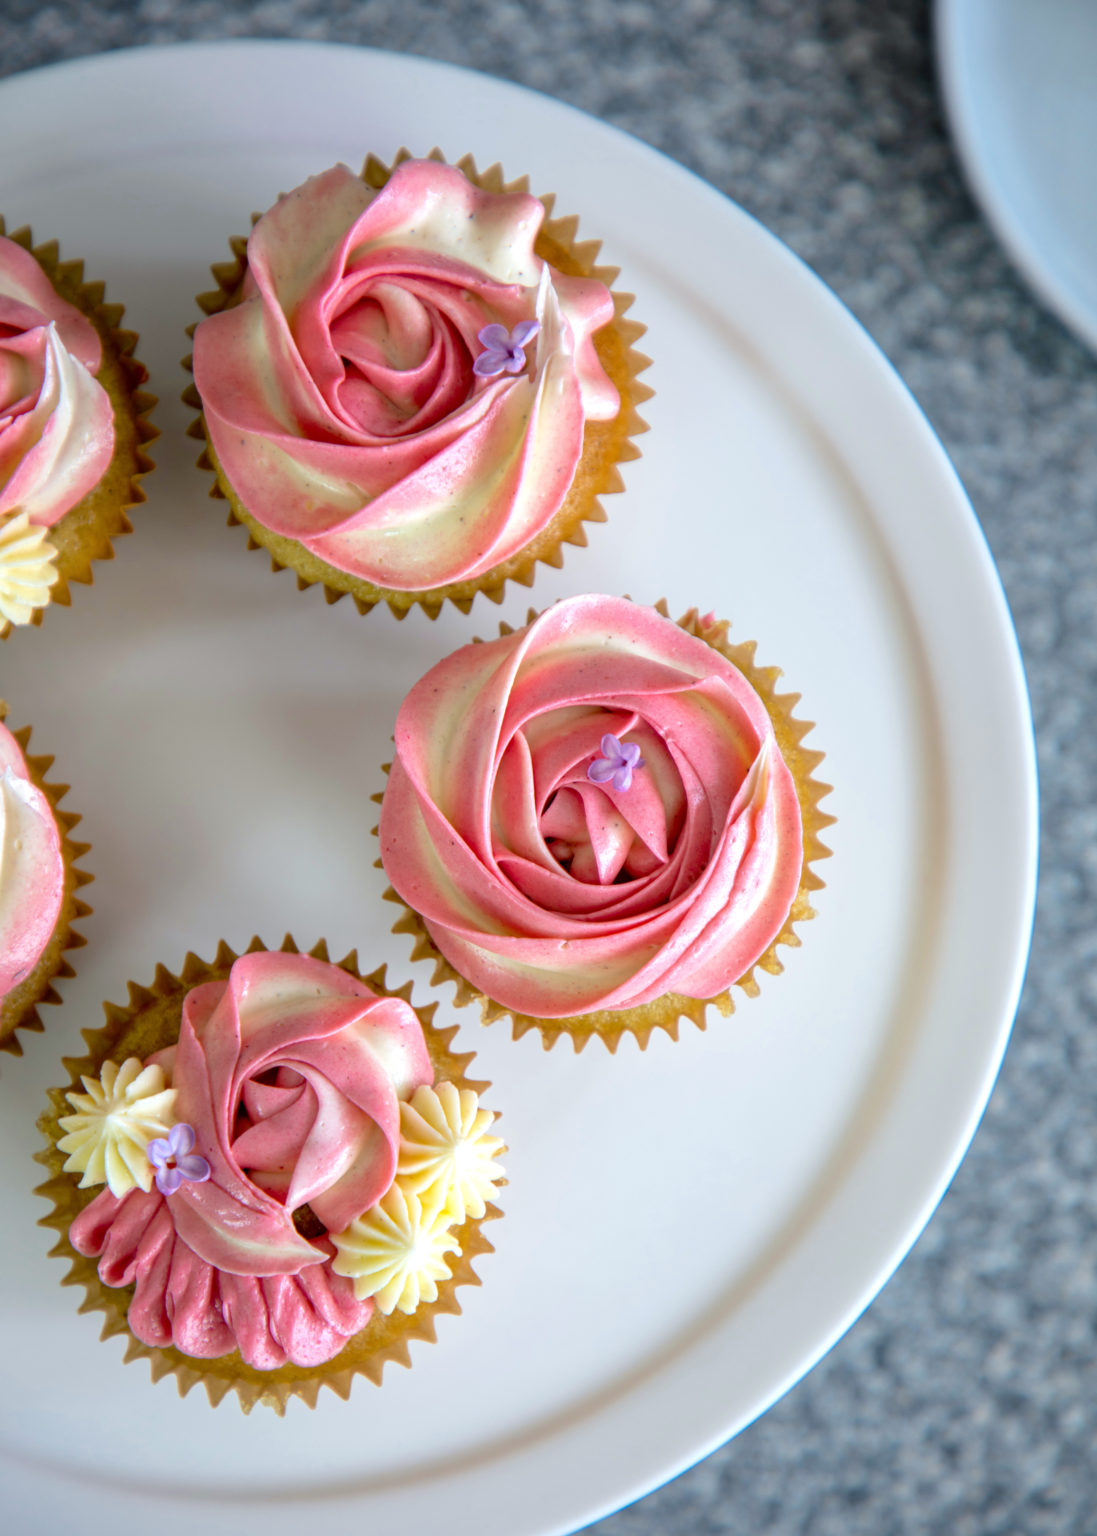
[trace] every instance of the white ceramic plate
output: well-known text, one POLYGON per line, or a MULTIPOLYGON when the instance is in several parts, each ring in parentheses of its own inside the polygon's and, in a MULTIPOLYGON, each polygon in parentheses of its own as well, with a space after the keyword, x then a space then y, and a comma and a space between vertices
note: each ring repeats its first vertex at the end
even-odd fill
POLYGON ((1097 347, 1097 60, 1097 6, 1073 0, 937 0, 936 30, 940 76, 952 131, 974 193, 1014 262, 1044 301, 1095 351, 1097 347))
MULTIPOLYGON (((115 54, 8 80, 0 88, 0 142, 25 146, 0 166, 0 210, 85 259, 140 330, 164 433, 137 532, 72 604, 0 651, 2 693, 57 761, 93 847, 95 915, 63 1006, 0 1078, 0 1176, 6 1256, 0 1271, 0 1421, 7 1530, 117 1531, 120 1517, 163 1535, 236 1532, 244 1512, 278 1534, 319 1510, 363 1529, 538 1536, 569 1530, 642 1494, 733 1435, 794 1383, 858 1316, 908 1249, 946 1187, 982 1113, 1008 1035, 1025 961, 1035 881, 1035 780, 1027 700, 1009 615, 976 521, 939 444, 891 368, 839 303, 783 246, 718 194, 640 144, 559 104, 450 67, 351 49, 246 42, 115 54), (601 235, 650 332, 651 432, 589 548, 537 576, 535 602, 595 589, 717 610, 800 690, 835 789, 830 883, 785 970, 728 1021, 638 1050, 543 1051, 450 1007, 504 1115, 510 1182, 481 1287, 383 1386, 277 1417, 153 1385, 59 1285, 30 1165, 42 1096, 101 1003, 185 952, 290 931, 410 972, 407 940, 390 938, 370 832, 391 726, 403 692, 436 658, 499 620, 490 604, 436 622, 330 607, 246 550, 194 465, 178 363, 196 292, 250 212, 317 169, 403 144, 500 159, 601 235)), ((502 613, 520 621, 530 597, 516 589, 502 613)))

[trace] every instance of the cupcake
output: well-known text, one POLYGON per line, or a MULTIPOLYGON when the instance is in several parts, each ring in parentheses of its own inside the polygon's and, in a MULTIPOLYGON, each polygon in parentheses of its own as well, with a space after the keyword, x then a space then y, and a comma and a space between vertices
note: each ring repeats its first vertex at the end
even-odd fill
POLYGON ((174 1373, 181 1395, 201 1381, 214 1405, 233 1389, 245 1411, 262 1401, 281 1413, 292 1395, 313 1406, 323 1385, 345 1398, 357 1373, 379 1382, 387 1359, 409 1364, 408 1341, 434 1338, 434 1314, 460 1311, 454 1293, 460 1284, 478 1284, 470 1260, 492 1247, 480 1230, 502 1171, 495 1159, 503 1144, 488 1133, 493 1116, 478 1105, 485 1084, 466 1080, 470 1056, 450 1052, 453 1033, 432 1028, 433 1006, 416 1015, 404 991, 387 991, 383 971, 362 979, 353 956, 334 966, 323 944, 303 956, 288 938, 279 952, 266 951, 256 938, 242 958, 222 944, 212 965, 189 955, 179 979, 160 967, 150 989, 131 984, 128 1008, 108 1007, 106 1028, 85 1032, 89 1055, 69 1063, 71 1084, 51 1091, 52 1110, 40 1121, 49 1147, 38 1156, 52 1175, 40 1191, 54 1206, 44 1223, 61 1233, 54 1253, 72 1260, 65 1283, 86 1286, 87 1307, 107 1314, 102 1336, 128 1335, 127 1359, 148 1357, 154 1381, 174 1373))
POLYGON ((617 271, 596 266, 597 242, 576 242, 576 219, 551 219, 553 199, 530 196, 526 180, 505 184, 498 165, 480 174, 470 157, 448 166, 438 153, 418 161, 402 150, 392 171, 371 155, 360 177, 339 164, 283 197, 256 222, 249 239, 231 242, 236 261, 214 269, 218 290, 198 300, 208 316, 194 330, 193 387, 184 397, 202 413, 192 432, 208 444, 199 463, 211 469, 236 521, 304 586, 321 582, 331 602, 349 593, 363 612, 384 600, 399 618, 418 603, 433 617, 448 599, 466 611, 479 590, 499 602, 509 578, 530 585, 538 559, 559 566, 562 543, 584 544, 583 521, 604 518, 597 497, 622 487, 617 464, 638 456, 630 437, 645 428, 634 407, 651 393, 635 376, 648 363, 631 346, 644 329, 624 317, 632 298, 610 292, 617 271))
POLYGON ((33 248, 29 229, 19 229, 8 239, 0 218, 0 639, 16 625, 39 624, 49 603, 69 604, 69 582, 91 583, 93 560, 112 558, 112 539, 131 530, 126 511, 145 499, 138 478, 152 467, 144 447, 156 434, 144 416, 155 401, 141 390, 148 373, 133 355, 137 336, 120 328, 122 306, 104 303, 102 283, 84 283, 81 262, 59 262, 56 242, 33 248))
POLYGON ((42 1030, 43 1024, 37 1009, 43 1004, 61 1002, 53 986, 55 979, 74 975, 65 953, 87 942, 72 928, 73 921, 91 911, 75 893, 93 877, 75 866, 89 845, 73 841, 69 834, 81 818, 58 809, 67 787, 47 784, 44 776, 54 759, 28 755, 29 727, 13 733, 4 723, 8 706, 0 699, 0 1049, 15 1055, 23 1053, 16 1029, 42 1030))
POLYGON ((485 1022, 509 1014, 516 1037, 537 1027, 547 1047, 566 1034, 578 1049, 597 1034, 614 1050, 625 1032, 645 1045, 654 1027, 675 1035, 682 1016, 703 1027, 707 1006, 731 1013, 730 986, 757 993, 755 971, 780 972, 777 947, 799 943, 793 924, 812 915, 808 894, 822 883, 809 866, 828 852, 817 836, 832 818, 818 809, 827 788, 811 777, 822 756, 800 744, 811 726, 791 716, 798 696, 776 694, 777 670, 754 666, 754 645, 729 645, 726 625, 692 611, 676 624, 665 612, 609 596, 587 595, 561 602, 495 642, 467 645, 440 662, 413 688, 400 709, 379 827, 381 861, 405 914, 395 927, 416 935, 416 958, 435 958, 435 980, 455 979, 459 1004, 478 997, 485 1022))

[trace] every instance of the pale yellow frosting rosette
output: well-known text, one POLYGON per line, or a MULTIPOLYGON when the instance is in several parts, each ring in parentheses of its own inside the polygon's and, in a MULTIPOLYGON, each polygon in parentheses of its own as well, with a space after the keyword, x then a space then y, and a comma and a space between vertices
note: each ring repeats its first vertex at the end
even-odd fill
POLYGON ((10 627, 32 623, 50 601, 50 590, 58 580, 58 552, 51 540, 48 529, 31 524, 27 512, 23 511, 0 523, 0 622, 10 627))
POLYGON ((150 1193, 155 1174, 147 1152, 154 1139, 167 1137, 177 1117, 175 1111, 176 1090, 168 1086, 163 1067, 157 1063, 145 1064, 138 1057, 128 1057, 120 1064, 109 1060, 104 1062, 97 1077, 81 1076, 82 1093, 70 1091, 66 1095, 71 1112, 60 1119, 59 1126, 65 1133, 57 1145, 66 1155, 64 1172, 81 1174, 80 1188, 89 1188, 105 1183, 118 1200, 135 1188, 150 1193))
MULTIPOLYGON (((463 1285, 481 1285, 472 1261, 494 1248, 480 1227, 503 1213, 493 1205, 485 1205, 482 1217, 452 1224, 446 1254, 448 1271, 437 1280, 434 1295, 409 1312, 376 1306, 367 1325, 328 1363, 308 1368, 287 1364, 269 1371, 250 1367, 237 1352, 210 1359, 193 1358, 172 1347, 150 1347, 133 1336, 126 1319, 133 1288, 113 1288, 100 1281, 96 1260, 77 1253, 68 1239, 69 1225, 103 1188, 81 1188, 77 1176, 86 1158, 65 1167, 86 1118, 73 1113, 88 1103, 86 1080, 99 1080, 104 1064, 144 1060, 178 1040, 184 996, 198 985, 226 980, 239 955, 222 941, 211 963, 188 952, 179 976, 158 965, 151 987, 130 983, 127 1006, 105 1004, 106 1026, 83 1032, 89 1054, 63 1061, 71 1079, 65 1087, 50 1089, 51 1106, 38 1123, 49 1145, 35 1156, 50 1175, 37 1190, 53 1207, 39 1223, 57 1232, 58 1240, 50 1254, 70 1262, 62 1284, 83 1287, 86 1294, 79 1310, 103 1312, 102 1340, 122 1334, 127 1340, 124 1362, 147 1358, 154 1382, 173 1375, 181 1397, 200 1384, 214 1407, 233 1392, 245 1414, 261 1403, 282 1415, 290 1398, 299 1398, 313 1408, 323 1387, 346 1400, 358 1375, 379 1385, 387 1362, 411 1366, 410 1344, 415 1340, 436 1341, 436 1316, 461 1313, 456 1291, 463 1285)), ((455 1053, 450 1047, 457 1030, 433 1028, 436 1003, 416 1010, 437 1080, 451 1083, 461 1092, 483 1093, 491 1085, 465 1076, 475 1053, 455 1053)), ((339 969, 365 983, 376 994, 410 1001, 411 983, 395 989, 386 985, 385 968, 364 976, 353 953, 337 963, 339 969)), ((162 1113, 166 1102, 150 1082, 147 1105, 162 1113)), ((331 964, 325 942, 308 951, 310 958, 331 964)), ((289 955, 302 953, 288 935, 277 952, 289 955)), ((298 1230, 314 1237, 319 1229, 309 1225, 307 1206, 298 1230)), ((255 937, 243 953, 249 956, 268 948, 255 937)), ((111 1079, 117 1097, 120 1075, 111 1079)))
MULTIPOLYGON (((272 570, 287 569, 296 573, 299 589, 321 584, 328 604, 350 595, 362 614, 384 601, 399 620, 417 606, 434 619, 448 601, 467 614, 478 592, 501 604, 508 581, 531 587, 538 562, 557 568, 563 564, 563 545, 586 546, 584 523, 606 521, 600 497, 625 489, 618 466, 641 456, 633 439, 648 429, 636 408, 654 392, 638 377, 651 363, 634 345, 647 328, 627 316, 635 296, 611 290, 619 269, 597 264, 601 241, 577 239, 578 217, 554 217, 555 194, 539 197, 547 215, 534 244, 535 255, 565 276, 596 279, 612 291, 614 315, 591 339, 600 364, 620 396, 620 408, 612 420, 586 419, 581 456, 566 497, 549 522, 515 553, 474 578, 413 590, 398 590, 377 584, 329 564, 296 540, 270 530, 243 505, 217 461, 196 387, 188 385, 183 400, 200 414, 188 434, 205 444, 197 463, 216 477, 209 495, 229 501, 229 525, 242 524, 248 533, 248 549, 264 548, 271 557, 272 570)), ((240 235, 229 240, 233 260, 212 267, 216 288, 197 297, 205 315, 221 313, 238 302, 247 266, 247 238, 240 235)), ((476 188, 492 194, 529 193, 528 176, 507 182, 499 163, 481 171, 468 154, 453 163, 476 188)), ((360 176, 370 188, 383 188, 396 169, 414 156, 402 147, 389 166, 370 153, 360 176)), ((436 147, 425 158, 443 164, 450 163, 436 147)), ((187 356, 183 365, 192 371, 192 358, 187 356)))
MULTIPOLYGON (((698 638, 731 662, 764 704, 780 754, 791 773, 800 810, 803 849, 799 880, 789 911, 775 937, 756 960, 731 984, 753 999, 761 991, 756 971, 777 976, 783 969, 779 949, 802 945, 796 926, 816 916, 810 895, 825 884, 812 866, 832 854, 819 834, 836 819, 819 806, 832 787, 813 776, 825 754, 802 744, 815 723, 794 716, 800 694, 777 692, 782 669, 756 664, 756 642, 733 642, 728 639, 729 623, 691 609, 675 622, 685 633, 698 638)), ((535 1029, 547 1050, 566 1037, 577 1053, 596 1037, 614 1053, 625 1036, 632 1036, 644 1050, 654 1030, 663 1030, 676 1041, 682 1019, 704 1030, 709 1008, 725 1018, 735 1011, 731 988, 701 999, 669 991, 650 1001, 622 1009, 603 1009, 562 1017, 542 1017, 506 1006, 486 995, 447 960, 432 939, 422 918, 389 886, 384 898, 403 909, 392 930, 413 937, 412 959, 433 962, 432 983, 454 982, 456 1005, 479 1004, 483 1024, 509 1018, 515 1040, 535 1029)), ((653 605, 663 619, 671 617, 665 600, 653 605)), ((501 637, 517 633, 510 624, 500 623, 501 637)), ((540 616, 532 608, 527 616, 530 624, 540 616)), ((372 796, 381 805, 384 793, 372 796)))
POLYGON ((50 604, 70 605, 70 584, 93 584, 93 562, 114 558, 113 541, 133 530, 127 513, 147 499, 140 480, 155 467, 146 447, 160 434, 147 418, 156 398, 144 389, 149 373, 135 355, 138 334, 123 327, 124 306, 105 301, 105 283, 84 281, 82 260, 61 261, 57 240, 35 246, 29 226, 8 232, 0 215, 0 232, 32 256, 58 295, 79 310, 97 332, 103 352, 95 380, 105 388, 113 409, 114 453, 105 472, 94 487, 54 525, 41 529, 36 541, 19 516, 0 520, 0 639, 6 638, 17 625, 40 625, 50 604))
MULTIPOLYGON (((62 1002, 53 982, 76 974, 66 954, 85 945, 87 941, 73 926, 77 920, 91 914, 91 907, 77 893, 94 878, 77 863, 90 850, 90 844, 77 841, 70 835, 82 818, 77 814, 60 809, 60 802, 68 792, 68 785, 50 784, 45 777, 54 762, 53 756, 36 756, 29 753, 30 727, 11 730, 24 755, 32 782, 48 800, 58 829, 65 873, 63 902, 51 937, 30 974, 0 999, 0 1051, 19 1057, 23 1049, 17 1030, 41 1032, 45 1026, 38 1009, 44 1005, 62 1002)), ((0 698, 0 722, 6 722, 7 704, 0 698)))

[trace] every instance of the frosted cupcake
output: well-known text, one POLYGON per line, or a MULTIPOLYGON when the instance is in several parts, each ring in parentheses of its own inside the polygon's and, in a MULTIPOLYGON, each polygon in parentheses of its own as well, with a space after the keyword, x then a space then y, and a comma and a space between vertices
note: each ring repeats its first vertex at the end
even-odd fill
POLYGON ((112 557, 112 539, 131 530, 126 511, 145 499, 138 478, 152 467, 143 446, 156 435, 144 417, 154 400, 140 389, 148 375, 133 355, 136 335, 120 329, 123 307, 103 301, 103 285, 83 282, 81 262, 59 262, 56 243, 33 248, 29 229, 18 230, 8 239, 0 218, 0 639, 15 626, 40 623, 49 603, 69 604, 69 582, 92 582, 92 561, 112 557))
POLYGON ((92 878, 75 865, 88 846, 72 840, 69 834, 80 818, 58 809, 67 787, 47 784, 45 775, 54 759, 28 755, 29 728, 12 733, 4 723, 7 707, 0 699, 0 1049, 19 1056, 22 1051, 17 1029, 42 1030, 39 1006, 61 1001, 52 984, 58 978, 74 974, 65 953, 85 943, 71 923, 91 910, 75 893, 92 878))
POLYGON ((525 179, 505 186, 498 166, 480 175, 472 161, 411 160, 404 151, 392 172, 371 156, 361 176, 339 164, 281 198, 233 248, 238 261, 215 271, 220 287, 200 300, 209 315, 195 329, 191 402, 203 412, 196 428, 234 519, 303 585, 322 583, 331 602, 349 593, 363 612, 383 600, 401 617, 416 603, 434 615, 448 598, 466 610, 478 590, 499 601, 508 578, 530 584, 538 559, 560 564, 562 542, 585 543, 582 521, 603 517, 597 497, 622 486, 616 465, 637 455, 630 438, 643 428, 634 407, 651 393, 635 376, 647 363, 632 347, 643 328, 624 318, 632 298, 610 292, 616 271, 596 266, 597 244, 575 240, 576 220, 547 219, 553 200, 530 196, 525 179))
POLYGON ((830 819, 817 804, 828 788, 811 778, 821 756, 800 744, 810 726, 791 717, 796 697, 776 694, 777 671, 754 666, 752 645, 729 645, 726 625, 690 612, 676 625, 661 611, 616 598, 589 594, 562 602, 495 642, 465 646, 437 665, 411 690, 399 713, 379 829, 382 862, 397 898, 409 910, 396 927, 417 935, 416 956, 436 959, 435 979, 456 979, 458 1003, 478 998, 486 1021, 509 1013, 516 1036, 538 1027, 546 1047, 567 1034, 578 1048, 598 1034, 614 1049, 625 1031, 645 1045, 653 1027, 675 1034, 681 1016, 703 1026, 707 1006, 731 1013, 731 985, 756 993, 755 970, 779 972, 778 945, 799 943, 792 924, 812 915, 808 893, 822 884, 809 865, 827 853, 816 834, 830 819))
POLYGON ((387 1359, 409 1364, 408 1341, 434 1338, 434 1314, 460 1311, 454 1293, 459 1284, 478 1283, 470 1259, 491 1248, 479 1224, 498 1213, 489 1203, 502 1176, 491 1120, 465 1070, 472 1058, 448 1050, 454 1031, 431 1028, 432 1007, 417 1016, 404 993, 387 992, 382 972, 362 979, 353 956, 333 966, 322 944, 305 957, 287 940, 281 952, 267 952, 256 939, 242 958, 223 945, 211 966, 189 956, 179 979, 160 967, 151 989, 131 985, 129 1008, 107 1008, 108 1025, 87 1035, 89 1056, 71 1063, 72 1085, 51 1091, 52 1111, 40 1122, 50 1145, 39 1157, 52 1176, 40 1191, 54 1203, 46 1222, 62 1235, 54 1252, 73 1261, 65 1283, 85 1285, 89 1305, 106 1313, 104 1336, 127 1333, 129 1358, 148 1357, 154 1380, 174 1373, 182 1394, 201 1381, 214 1404, 234 1389, 245 1412, 261 1401, 280 1411, 295 1394, 314 1406, 321 1385, 347 1396, 356 1373, 378 1382, 387 1359))

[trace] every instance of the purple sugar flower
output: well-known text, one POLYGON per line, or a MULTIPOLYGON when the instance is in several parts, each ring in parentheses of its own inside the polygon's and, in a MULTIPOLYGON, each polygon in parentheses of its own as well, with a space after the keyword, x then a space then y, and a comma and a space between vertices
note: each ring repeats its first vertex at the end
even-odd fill
POLYGON ((525 347, 539 334, 540 323, 534 320, 518 323, 509 334, 504 325, 497 323, 489 324, 478 332, 478 340, 485 349, 476 359, 473 366, 475 375, 489 379, 504 373, 519 374, 526 365, 525 347))
POLYGON ((148 1159, 156 1171, 155 1177, 157 1186, 163 1195, 174 1194, 184 1181, 203 1182, 211 1177, 210 1163, 202 1155, 192 1153, 196 1138, 194 1129, 188 1123, 180 1122, 170 1128, 167 1139, 159 1138, 150 1141, 147 1150, 148 1159))
POLYGON ((612 781, 614 787, 621 792, 631 789, 633 770, 644 767, 639 746, 634 743, 622 743, 612 733, 607 733, 601 740, 602 757, 594 759, 587 769, 587 779, 596 784, 612 781))

